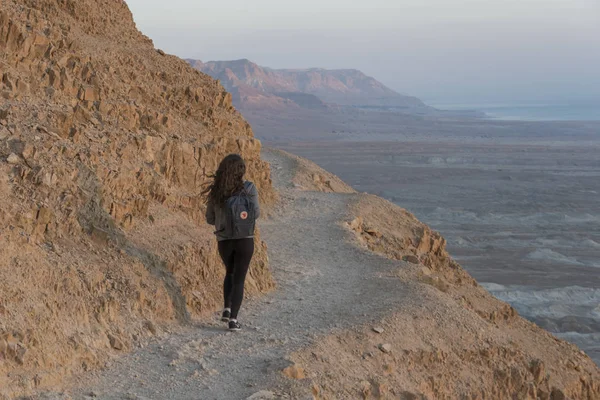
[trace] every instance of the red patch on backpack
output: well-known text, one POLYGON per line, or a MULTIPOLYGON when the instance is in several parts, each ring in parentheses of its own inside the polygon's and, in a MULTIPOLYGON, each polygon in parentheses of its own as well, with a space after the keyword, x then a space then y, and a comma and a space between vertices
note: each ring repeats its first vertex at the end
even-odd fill
POLYGON ((246 211, 242 211, 244 212, 241 212, 240 216, 242 220, 246 220, 248 217, 248 213, 246 211))

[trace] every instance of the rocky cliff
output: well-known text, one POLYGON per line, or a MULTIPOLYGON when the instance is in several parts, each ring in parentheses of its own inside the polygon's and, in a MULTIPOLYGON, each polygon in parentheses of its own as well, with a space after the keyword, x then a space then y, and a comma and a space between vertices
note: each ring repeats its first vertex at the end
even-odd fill
POLYGON ((281 106, 287 100, 301 107, 306 107, 307 101, 313 109, 319 104, 318 100, 327 103, 348 106, 366 106, 402 108, 428 109, 418 98, 399 94, 375 79, 357 70, 329 70, 317 68, 309 69, 272 69, 260 66, 248 60, 242 60, 209 62, 205 63, 195 60, 188 60, 192 66, 221 81, 229 91, 240 93, 234 99, 235 104, 244 107, 272 107, 277 104, 281 106), (297 100, 298 94, 304 94, 303 99, 297 100), (308 102, 308 95, 313 97, 308 102))
MULTIPOLYGON (((151 41, 137 30, 128 6, 120 0, 2 0, 0 11, 0 397, 25 394, 37 388, 51 387, 69 374, 100 367, 111 355, 136 347, 169 326, 212 311, 219 305, 221 267, 209 227, 202 222, 201 186, 224 155, 239 151, 249 163, 249 178, 256 182, 263 202, 268 205, 274 198, 267 164, 260 160, 260 143, 254 139, 250 126, 232 106, 230 95, 211 78, 191 68, 186 62, 155 49, 151 41)), ((260 245, 250 281, 251 292, 267 291, 272 287, 264 244, 260 245)))

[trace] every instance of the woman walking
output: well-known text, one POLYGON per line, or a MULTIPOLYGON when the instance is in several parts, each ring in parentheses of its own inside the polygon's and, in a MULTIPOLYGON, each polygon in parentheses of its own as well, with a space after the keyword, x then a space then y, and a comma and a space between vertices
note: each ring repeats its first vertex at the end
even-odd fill
POLYGON ((244 295, 244 283, 254 251, 254 238, 255 220, 260 216, 257 187, 252 183, 244 180, 246 166, 242 157, 236 154, 232 154, 225 157, 221 162, 211 181, 203 193, 206 197, 207 208, 206 219, 209 224, 216 227, 215 233, 218 243, 218 249, 226 269, 226 274, 223 287, 224 305, 221 321, 228 322, 230 331, 240 331, 241 327, 237 319, 244 295))

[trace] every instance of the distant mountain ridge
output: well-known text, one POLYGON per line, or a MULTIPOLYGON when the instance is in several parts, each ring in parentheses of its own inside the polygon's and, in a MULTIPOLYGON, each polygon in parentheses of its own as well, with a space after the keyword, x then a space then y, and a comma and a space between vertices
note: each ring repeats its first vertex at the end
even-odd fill
POLYGON ((301 69, 273 69, 260 66, 246 59, 227 61, 204 62, 197 60, 186 60, 195 68, 219 80, 228 91, 232 93, 234 104, 241 108, 292 106, 304 108, 326 108, 326 104, 346 106, 386 107, 412 109, 429 109, 422 101, 415 97, 403 95, 387 87, 375 79, 355 69, 328 70, 319 68, 301 69))

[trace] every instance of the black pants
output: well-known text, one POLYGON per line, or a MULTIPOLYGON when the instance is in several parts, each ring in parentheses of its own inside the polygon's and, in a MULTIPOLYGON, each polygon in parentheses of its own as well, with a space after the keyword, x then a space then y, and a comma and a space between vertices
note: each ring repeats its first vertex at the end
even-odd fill
POLYGON ((254 251, 254 238, 247 238, 245 239, 226 240, 218 242, 218 249, 221 257, 226 268, 226 276, 224 282, 224 308, 231 308, 231 318, 236 320, 244 297, 244 286, 245 280, 254 251))

